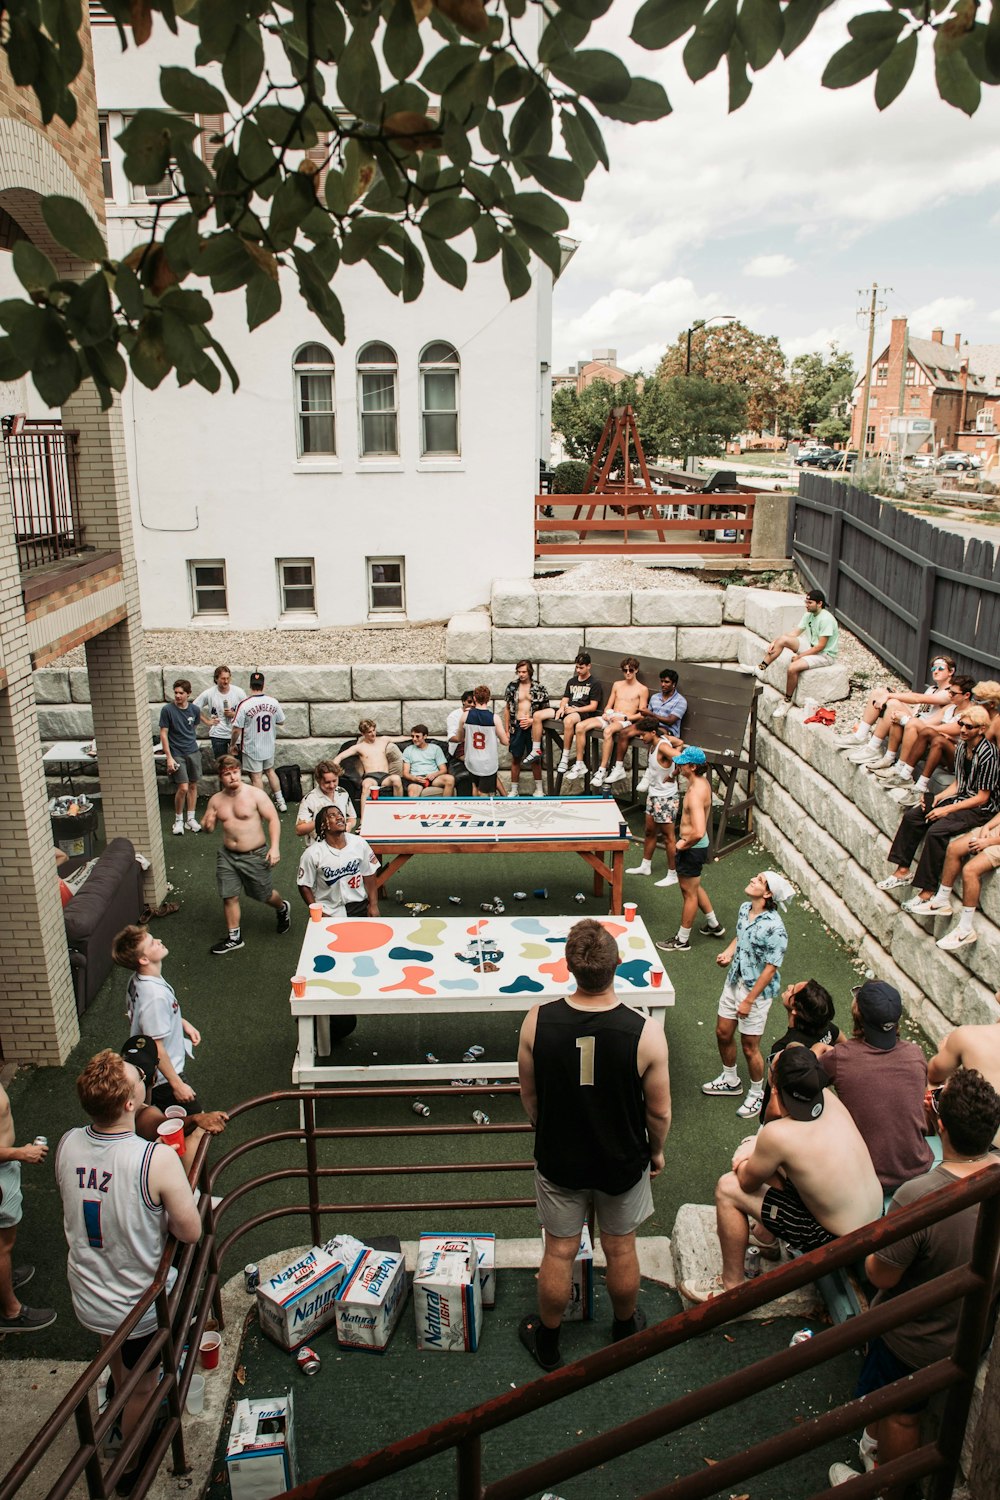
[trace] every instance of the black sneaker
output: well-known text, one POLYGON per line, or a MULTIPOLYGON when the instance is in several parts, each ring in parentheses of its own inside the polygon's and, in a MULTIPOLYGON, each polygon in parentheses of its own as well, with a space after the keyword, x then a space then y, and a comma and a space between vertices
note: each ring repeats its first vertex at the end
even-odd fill
POLYGON ((284 901, 277 914, 277 930, 278 934, 283 934, 289 932, 291 925, 291 920, 290 916, 291 908, 289 901, 284 901))
POLYGON ((723 937, 726 932, 726 928, 719 924, 714 925, 706 923, 700 929, 701 934, 712 937, 719 938, 723 937))
POLYGON ((690 941, 681 939, 675 936, 675 937, 665 942, 658 942, 654 945, 661 951, 668 952, 683 952, 690 951, 691 946, 690 941))
POLYGON ((12 1285, 15 1290, 29 1283, 35 1274, 35 1267, 29 1264, 13 1269, 12 1274, 12 1285))
POLYGON ((23 1303, 17 1317, 0 1317, 0 1334, 19 1333, 30 1333, 42 1330, 55 1322, 57 1317, 56 1310, 49 1308, 33 1308, 23 1303))
POLYGON ((224 939, 210 947, 210 953, 217 956, 224 955, 238 950, 244 948, 244 943, 241 937, 234 938, 228 935, 224 939))

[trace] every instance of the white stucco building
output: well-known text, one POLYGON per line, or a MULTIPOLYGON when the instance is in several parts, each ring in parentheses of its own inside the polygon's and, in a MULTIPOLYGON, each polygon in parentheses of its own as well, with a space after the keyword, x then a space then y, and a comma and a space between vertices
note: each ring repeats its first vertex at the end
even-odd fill
MULTIPOLYGON (((334 285, 346 313, 347 343, 337 347, 306 307, 291 276, 284 279, 282 309, 274 319, 248 334, 242 291, 215 297, 212 330, 240 372, 240 391, 209 395, 196 386, 179 389, 171 376, 153 393, 130 379, 123 403, 144 625, 151 628, 187 625, 227 628, 303 627, 398 619, 436 619, 487 602, 493 577, 530 574, 533 561, 532 506, 540 459, 548 454, 551 277, 536 261, 532 292, 510 304, 497 260, 472 266, 464 292, 447 287, 427 268, 424 293, 405 306, 364 266, 341 268, 334 285)), ((186 43, 157 28, 150 45, 121 54, 116 31, 91 7, 99 110, 101 114, 109 252, 118 257, 146 238, 151 213, 146 192, 127 183, 114 137, 136 108, 160 103, 156 85, 161 64, 191 62, 186 43)))

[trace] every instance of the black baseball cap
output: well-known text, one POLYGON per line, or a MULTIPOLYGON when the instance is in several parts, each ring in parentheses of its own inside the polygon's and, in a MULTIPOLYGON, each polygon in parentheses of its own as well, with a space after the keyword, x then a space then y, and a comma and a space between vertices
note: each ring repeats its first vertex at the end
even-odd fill
POLYGON ((884 981, 870 980, 860 986, 855 996, 862 1027, 867 1043, 883 1050, 892 1050, 898 1038, 898 1024, 902 1011, 901 997, 897 989, 884 981))
POLYGON ((830 1081, 816 1056, 809 1048, 794 1043, 785 1047, 779 1054, 774 1066, 774 1082, 787 1113, 795 1120, 808 1121, 818 1118, 822 1114, 824 1106, 823 1093, 830 1081))
POLYGON ((264 675, 260 670, 256 670, 251 673, 249 681, 251 689, 258 689, 264 687, 264 675))
POLYGON ((120 1054, 124 1060, 136 1067, 142 1076, 147 1087, 151 1086, 156 1076, 158 1053, 156 1039, 144 1034, 138 1034, 129 1038, 122 1048, 120 1054))

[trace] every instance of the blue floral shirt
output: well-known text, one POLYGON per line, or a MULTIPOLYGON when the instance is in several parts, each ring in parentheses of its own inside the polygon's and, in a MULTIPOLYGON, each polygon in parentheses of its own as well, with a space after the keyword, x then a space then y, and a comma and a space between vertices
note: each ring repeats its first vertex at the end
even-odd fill
POLYGON ((741 983, 748 988, 753 986, 766 965, 774 965, 776 972, 761 994, 763 1000, 773 1000, 780 991, 780 968, 787 946, 787 932, 777 910, 766 910, 755 917, 751 917, 751 903, 747 901, 741 905, 736 926, 736 950, 725 981, 731 986, 741 983))

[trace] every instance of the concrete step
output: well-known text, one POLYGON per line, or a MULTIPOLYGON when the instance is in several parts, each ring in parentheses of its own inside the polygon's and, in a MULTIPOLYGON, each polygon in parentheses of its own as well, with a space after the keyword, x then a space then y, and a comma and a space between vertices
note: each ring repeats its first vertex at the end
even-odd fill
MULTIPOLYGON (((721 1252, 717 1234, 715 1208, 709 1205, 685 1204, 678 1211, 671 1240, 675 1279, 679 1292, 686 1283, 703 1284, 722 1272, 721 1252)), ((779 1316, 792 1316, 808 1322, 824 1316, 823 1303, 814 1289, 807 1288, 786 1295, 762 1306, 745 1315, 749 1319, 763 1320, 779 1316)), ((773 1263, 765 1262, 765 1268, 771 1268, 773 1263)))

